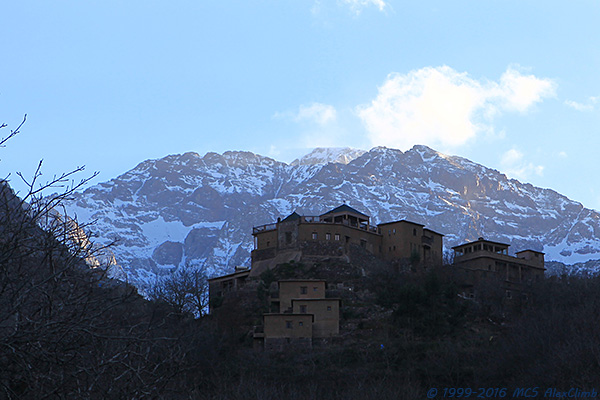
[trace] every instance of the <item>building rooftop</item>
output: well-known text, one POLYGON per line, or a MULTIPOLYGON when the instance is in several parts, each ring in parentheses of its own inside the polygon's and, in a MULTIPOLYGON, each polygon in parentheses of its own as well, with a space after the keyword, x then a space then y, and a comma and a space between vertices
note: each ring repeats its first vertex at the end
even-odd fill
POLYGON ((527 250, 522 250, 514 253, 517 254, 518 254, 526 252, 531 252, 540 254, 544 255, 546 253, 538 251, 529 249, 525 249, 527 250))
POLYGON ((301 215, 294 211, 294 212, 280 222, 285 222, 297 220, 301 218, 301 215))
POLYGON ((502 246, 506 247, 510 247, 510 245, 505 243, 494 241, 488 240, 481 237, 476 240, 477 241, 468 242, 452 247, 452 249, 456 249, 475 244, 480 243, 484 243, 502 246))
POLYGON ((330 214, 345 213, 347 212, 357 214, 366 218, 367 219, 371 218, 367 215, 358 211, 355 209, 345 204, 342 205, 337 207, 321 215, 322 216, 328 215, 330 214))
POLYGON ((408 223, 413 225, 422 226, 422 227, 426 225, 406 220, 398 220, 396 221, 392 221, 383 223, 379 223, 378 226, 381 226, 391 224, 400 223, 398 222, 408 223))

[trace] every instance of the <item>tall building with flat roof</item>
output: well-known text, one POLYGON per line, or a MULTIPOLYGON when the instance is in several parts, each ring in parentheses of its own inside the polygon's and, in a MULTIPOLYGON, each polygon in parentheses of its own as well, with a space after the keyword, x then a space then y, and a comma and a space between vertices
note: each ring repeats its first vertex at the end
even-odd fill
POLYGON ((484 239, 480 237, 478 240, 453 247, 454 253, 454 266, 464 273, 463 286, 466 295, 470 297, 475 296, 475 287, 484 280, 489 279, 500 280, 508 298, 512 298, 516 293, 521 292, 534 282, 541 280, 544 276, 544 253, 532 250, 525 250, 517 252, 514 256, 509 255, 509 244, 484 239))
POLYGON ((369 216, 347 205, 343 204, 323 214, 316 216, 303 216, 295 212, 285 218, 274 223, 253 227, 254 247, 252 254, 252 268, 261 272, 285 261, 284 259, 297 261, 306 257, 347 257, 351 245, 359 246, 375 256, 387 261, 406 261, 424 268, 441 265, 443 253, 443 235, 424 227, 424 225, 404 220, 372 225, 369 216))

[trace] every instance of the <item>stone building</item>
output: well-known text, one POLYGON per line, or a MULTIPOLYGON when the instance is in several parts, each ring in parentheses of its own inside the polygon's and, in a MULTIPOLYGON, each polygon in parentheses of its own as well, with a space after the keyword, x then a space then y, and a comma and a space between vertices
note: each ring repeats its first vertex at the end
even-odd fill
POLYGON ((326 282, 322 280, 310 279, 289 279, 277 281, 277 292, 270 297, 271 308, 272 312, 263 314, 263 325, 255 328, 254 335, 255 346, 259 348, 263 347, 268 350, 279 350, 290 345, 309 347, 313 345, 313 339, 325 339, 337 336, 339 332, 340 310, 340 298, 326 298, 326 282))
POLYGON ((519 251, 513 256, 508 255, 508 249, 510 245, 485 239, 480 237, 478 240, 453 247, 454 253, 454 260, 453 265, 461 276, 460 280, 464 290, 464 294, 468 297, 474 297, 477 285, 486 280, 500 281, 501 287, 505 290, 506 298, 511 299, 526 290, 528 286, 543 279, 545 270, 544 263, 544 253, 532 250, 519 251))
MULTIPOLYGON (((253 227, 254 245, 251 268, 237 268, 234 273, 209 280, 211 303, 216 299, 224 299, 232 292, 256 296, 256 290, 261 273, 285 263, 316 263, 326 260, 356 261, 367 254, 391 267, 400 264, 422 271, 442 265, 443 251, 443 235, 414 222, 403 220, 372 225, 369 216, 344 204, 318 216, 302 216, 295 212, 285 218, 274 223, 253 227)), ((268 349, 280 349, 284 346, 296 345, 301 347, 312 346, 314 339, 323 340, 339 335, 340 309, 340 299, 326 297, 326 280, 312 279, 277 280, 277 292, 271 291, 268 300, 270 311, 262 315, 262 325, 254 328, 254 342, 257 347, 268 349)), ((504 291, 507 299, 526 293, 527 286, 544 277, 544 253, 531 250, 519 251, 514 257, 508 254, 509 244, 480 239, 453 247, 454 253, 453 272, 457 281, 462 287, 465 297, 474 297, 484 281, 495 280, 493 287, 504 291)))
POLYGON ((252 266, 253 274, 258 274, 281 263, 309 258, 330 257, 348 258, 350 245, 358 246, 386 261, 406 261, 425 269, 442 264, 443 248, 443 235, 426 228, 420 224, 404 220, 372 225, 368 216, 344 204, 323 214, 316 216, 301 216, 295 212, 284 219, 274 223, 253 227, 254 247, 252 254, 252 266))
POLYGON ((208 279, 210 304, 214 304, 214 300, 225 296, 229 293, 238 291, 244 287, 251 271, 250 268, 242 267, 236 267, 234 273, 208 279))

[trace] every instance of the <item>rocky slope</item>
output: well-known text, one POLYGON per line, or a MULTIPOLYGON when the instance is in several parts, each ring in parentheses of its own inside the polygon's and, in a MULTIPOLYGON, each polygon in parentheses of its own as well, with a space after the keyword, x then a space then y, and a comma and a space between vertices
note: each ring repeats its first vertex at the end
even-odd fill
POLYGON ((68 205, 68 210, 84 221, 95 220, 100 243, 117 241, 113 251, 133 283, 142 284, 159 274, 179 266, 194 265, 204 267, 210 275, 229 272, 237 265, 248 265, 252 244, 251 226, 269 223, 296 210, 301 214, 317 215, 344 202, 370 215, 374 223, 405 219, 421 223, 445 235, 446 248, 480 236, 510 243, 513 250, 532 249, 546 252, 546 259, 571 264, 600 258, 600 214, 549 189, 543 189, 508 178, 503 174, 463 158, 445 155, 424 146, 416 146, 407 152, 380 147, 364 152, 351 149, 318 149, 290 165, 249 152, 237 152, 172 155, 156 160, 148 160, 113 180, 96 185, 77 195, 68 205))

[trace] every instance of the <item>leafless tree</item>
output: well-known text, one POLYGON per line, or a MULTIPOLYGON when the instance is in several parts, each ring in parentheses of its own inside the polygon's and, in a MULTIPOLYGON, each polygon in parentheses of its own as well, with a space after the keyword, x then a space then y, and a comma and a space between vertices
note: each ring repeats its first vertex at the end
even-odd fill
MULTIPOLYGON (((178 331, 183 322, 171 312, 150 304, 137 294, 137 290, 126 283, 107 278, 104 268, 92 268, 85 260, 94 257, 95 250, 84 227, 60 211, 63 203, 97 174, 75 181, 74 176, 85 168, 80 167, 42 182, 41 161, 31 179, 17 173, 28 189, 18 198, 5 179, 0 181, 0 398, 157 398, 168 389, 173 393, 187 390, 176 378, 185 373, 193 340, 183 340, 188 330, 178 331)), ((0 140, 0 147, 18 133, 25 120, 5 138, 0 140)), ((202 298, 189 298, 200 308, 202 298)))
POLYGON ((162 301, 172 306, 181 313, 191 313, 197 318, 202 317, 207 314, 209 301, 208 290, 208 282, 206 274, 197 268, 189 267, 180 268, 172 274, 158 279, 150 294, 151 298, 156 301, 162 301))

